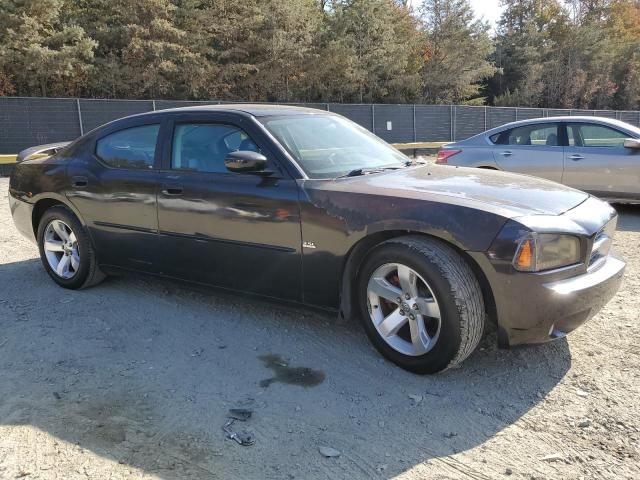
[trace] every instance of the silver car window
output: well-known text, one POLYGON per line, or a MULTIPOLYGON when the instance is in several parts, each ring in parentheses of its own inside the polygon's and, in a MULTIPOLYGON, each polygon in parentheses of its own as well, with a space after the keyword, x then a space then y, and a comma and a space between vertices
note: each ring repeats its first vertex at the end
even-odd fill
POLYGON ((510 131, 508 137, 508 145, 546 146, 558 146, 559 144, 558 128, 556 124, 535 124, 533 125, 528 125, 515 128, 510 131))

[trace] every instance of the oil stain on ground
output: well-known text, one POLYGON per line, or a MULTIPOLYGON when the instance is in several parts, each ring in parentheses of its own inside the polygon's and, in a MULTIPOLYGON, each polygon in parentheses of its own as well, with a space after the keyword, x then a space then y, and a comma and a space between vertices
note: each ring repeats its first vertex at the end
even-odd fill
POLYGON ((307 387, 311 387, 316 386, 323 382, 325 378, 324 372, 305 367, 290 367, 287 362, 282 356, 273 354, 258 356, 263 362, 266 367, 271 369, 276 373, 274 377, 262 380, 259 385, 265 388, 276 382, 307 387))

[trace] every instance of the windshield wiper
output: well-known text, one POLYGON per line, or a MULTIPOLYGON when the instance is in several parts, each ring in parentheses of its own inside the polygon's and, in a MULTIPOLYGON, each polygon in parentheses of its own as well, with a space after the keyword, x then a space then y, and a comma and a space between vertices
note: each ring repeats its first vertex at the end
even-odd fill
POLYGON ((336 179, 342 178, 359 176, 368 174, 381 172, 387 170, 395 170, 403 167, 397 166, 387 166, 385 167, 359 168, 352 170, 345 174, 336 177, 336 179))

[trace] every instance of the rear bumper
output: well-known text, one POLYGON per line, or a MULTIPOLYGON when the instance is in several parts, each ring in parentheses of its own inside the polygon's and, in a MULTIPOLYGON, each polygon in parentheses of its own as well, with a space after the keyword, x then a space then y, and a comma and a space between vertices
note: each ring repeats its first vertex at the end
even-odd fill
POLYGON ((8 195, 10 209, 15 226, 20 233, 32 242, 36 244, 36 240, 32 222, 33 216, 33 210, 34 206, 31 204, 17 199, 10 194, 8 195))
POLYGON ((494 296, 499 334, 500 345, 506 347, 530 343, 540 343, 563 337, 598 313, 617 292, 620 286, 625 268, 625 262, 613 253, 610 253, 598 269, 567 278, 555 279, 545 274, 525 273, 519 272, 499 273, 493 268, 485 254, 473 254, 483 269, 491 285, 494 296))

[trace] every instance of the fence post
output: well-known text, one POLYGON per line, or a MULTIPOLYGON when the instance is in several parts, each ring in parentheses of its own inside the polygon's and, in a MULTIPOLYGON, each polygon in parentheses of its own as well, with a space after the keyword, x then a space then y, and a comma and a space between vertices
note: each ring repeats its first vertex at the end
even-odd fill
POLYGON ((488 108, 485 104, 484 109, 484 131, 488 130, 488 125, 487 118, 488 108))
POLYGON ((455 120, 455 106, 451 104, 450 109, 450 141, 455 142, 455 131, 456 127, 455 120))
POLYGON ((373 104, 371 105, 372 119, 372 133, 376 134, 375 133, 375 104, 373 104))
POLYGON ((413 104, 413 139, 414 143, 417 142, 417 136, 416 117, 416 106, 417 105, 413 104))
POLYGON ((155 99, 153 100, 152 101, 152 105, 153 111, 156 111, 156 103, 155 99))
POLYGON ((83 125, 82 116, 79 98, 78 99, 77 97, 76 102, 80 131, 80 136, 84 136, 84 130, 83 125))
POLYGON ((330 104, 328 103, 327 102, 326 107, 327 112, 330 112, 330 104))
POLYGON ((518 107, 515 107, 515 121, 518 121, 518 107))

